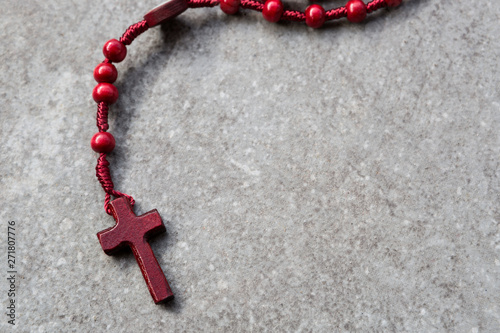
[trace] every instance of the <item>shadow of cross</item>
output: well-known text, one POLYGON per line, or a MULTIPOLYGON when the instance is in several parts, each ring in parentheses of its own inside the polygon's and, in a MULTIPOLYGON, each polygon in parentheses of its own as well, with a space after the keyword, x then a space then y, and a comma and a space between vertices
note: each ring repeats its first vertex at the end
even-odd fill
POLYGON ((128 247, 131 248, 155 303, 161 303, 174 298, 173 294, 162 270, 147 240, 152 236, 165 232, 166 229, 156 209, 144 214, 140 216, 135 215, 127 199, 123 197, 111 201, 111 210, 116 221, 116 225, 98 233, 97 236, 104 251, 107 255, 112 255, 128 247))

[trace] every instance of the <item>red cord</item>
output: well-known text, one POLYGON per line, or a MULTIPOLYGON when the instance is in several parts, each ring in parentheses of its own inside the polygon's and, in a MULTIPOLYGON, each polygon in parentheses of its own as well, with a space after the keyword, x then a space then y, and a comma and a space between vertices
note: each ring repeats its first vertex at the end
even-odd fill
MULTIPOLYGON (((285 10, 280 18, 284 20, 301 22, 305 21, 305 13, 303 12, 292 10, 285 10)), ((326 11, 326 21, 334 20, 343 18, 347 16, 347 8, 344 6, 326 11)), ((187 0, 188 4, 188 7, 192 8, 207 7, 213 7, 219 5, 219 0, 187 0)), ((264 3, 254 0, 241 0, 240 7, 261 12, 263 11, 264 3)), ((371 13, 379 9, 386 7, 387 5, 385 0, 373 0, 367 4, 367 13, 371 13)))
MULTIPOLYGON (((117 197, 126 197, 132 206, 136 203, 132 196, 126 194, 115 190, 114 187, 109 168, 110 163, 106 158, 107 154, 101 153, 97 161, 96 170, 96 176, 106 194, 105 196, 104 209, 110 216, 112 213, 109 204, 112 196, 117 197)), ((149 28, 145 20, 144 20, 129 27, 119 40, 125 45, 130 45, 136 37, 148 30, 149 28)), ((104 102, 98 103, 96 121, 99 132, 105 132, 109 129, 108 118, 108 114, 109 108, 108 104, 104 102)), ((105 59, 104 62, 110 63, 109 59, 105 59)))
POLYGON ((145 20, 144 20, 130 26, 124 33, 120 39, 121 42, 125 45, 130 45, 133 41, 136 38, 141 34, 148 30, 149 28, 145 20))
POLYGON ((240 6, 243 8, 262 12, 264 5, 263 3, 257 1, 251 0, 242 0, 240 6))
POLYGON ((281 18, 284 20, 292 21, 301 22, 305 21, 305 14, 299 11, 295 11, 288 10, 284 11, 281 18))
POLYGON ((110 196, 119 197, 126 197, 129 201, 132 207, 136 203, 132 196, 114 190, 114 185, 110 173, 109 167, 109 163, 106 158, 107 155, 105 153, 101 153, 97 161, 96 170, 96 175, 98 179, 106 194, 104 207, 106 211, 110 215, 112 215, 109 205, 110 200, 110 196))
MULTIPOLYGON (((340 8, 333 9, 326 12, 326 20, 334 20, 342 18, 347 16, 347 11, 345 7, 338 7, 340 8)), ((385 0, 381 0, 383 1, 385 0)))
MULTIPOLYGON (((118 197, 126 197, 132 206, 136 203, 131 196, 115 190, 109 168, 109 163, 106 158, 107 153, 101 153, 97 161, 96 170, 96 175, 100 183, 106 194, 105 196, 104 207, 107 213, 111 215, 110 204, 111 196, 118 197)), ((144 20, 130 26, 124 33, 119 41, 124 45, 129 45, 140 35, 149 29, 148 23, 144 20)), ((109 128, 108 119, 109 105, 105 102, 99 102, 97 109, 96 122, 99 132, 106 132, 109 128)), ((305 21, 306 17, 304 12, 292 10, 285 10, 280 19, 290 21, 296 21, 300 22, 305 21)), ((188 7, 192 8, 205 7, 214 7, 220 4, 219 0, 186 0, 188 7)), ((347 10, 345 6, 326 11, 326 20, 336 20, 347 16, 347 10)), ((241 0, 240 7, 261 12, 263 11, 264 3, 254 0, 241 0)), ((386 0, 373 0, 366 5, 366 10, 368 14, 387 6, 386 0)), ((110 59, 105 59, 103 63, 111 63, 110 59)))
POLYGON ((97 126, 99 130, 99 132, 105 132, 109 129, 108 118, 108 113, 109 109, 108 105, 104 102, 102 102, 98 104, 97 110, 97 114, 96 118, 97 122, 97 126))

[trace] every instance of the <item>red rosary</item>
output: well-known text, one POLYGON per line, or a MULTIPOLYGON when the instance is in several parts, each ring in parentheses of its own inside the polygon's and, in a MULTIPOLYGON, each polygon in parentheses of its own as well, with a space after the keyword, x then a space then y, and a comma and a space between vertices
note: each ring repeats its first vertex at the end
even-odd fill
POLYGON ((108 120, 109 105, 115 103, 118 98, 118 89, 113 85, 119 73, 113 64, 125 60, 127 52, 126 46, 131 44, 133 40, 148 29, 177 16, 189 8, 220 6, 221 10, 227 14, 236 14, 240 7, 261 12, 264 18, 272 23, 282 20, 304 22, 310 27, 319 28, 327 21, 346 17, 351 22, 362 22, 368 14, 384 7, 398 7, 403 0, 374 0, 366 4, 361 0, 351 0, 344 6, 326 11, 321 5, 311 4, 304 12, 285 10, 281 0, 268 0, 264 3, 252 0, 171 0, 157 7, 146 14, 143 20, 129 27, 119 40, 112 39, 105 43, 103 52, 106 59, 95 68, 94 77, 98 84, 93 90, 92 96, 97 104, 97 126, 100 131, 91 138, 91 146, 94 151, 100 154, 96 165, 96 175, 105 192, 104 208, 107 213, 113 216, 116 221, 116 225, 96 234, 105 253, 111 255, 125 248, 131 248, 137 261, 155 303, 160 303, 173 299, 173 294, 162 270, 156 259, 148 242, 149 237, 167 231, 158 212, 154 210, 137 217, 133 211, 134 199, 129 195, 116 191, 110 175, 109 164, 106 158, 107 154, 112 152, 115 146, 115 139, 107 130, 109 129, 108 120), (111 196, 116 198, 111 202, 111 196))

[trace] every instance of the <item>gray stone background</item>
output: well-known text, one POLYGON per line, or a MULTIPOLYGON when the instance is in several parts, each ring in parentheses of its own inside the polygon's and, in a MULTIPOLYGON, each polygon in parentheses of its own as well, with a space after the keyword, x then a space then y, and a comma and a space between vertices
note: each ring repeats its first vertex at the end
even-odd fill
MULTIPOLYGON (((151 243, 177 298, 172 304, 155 306, 132 254, 109 257, 102 252, 95 233, 115 223, 102 209, 104 195, 95 177, 96 156, 88 145, 95 128, 95 105, 91 98, 93 68, 102 60, 101 47, 106 40, 116 37, 162 1, 95 0, 2 0, 0 13, 1 191, 0 277, 7 275, 6 246, 7 221, 17 221, 17 332, 146 332, 150 331, 257 332, 500 332, 500 135, 499 57, 500 53, 500 1, 407 0, 398 10, 378 12, 360 25, 341 20, 315 31, 302 24, 272 24, 263 20, 259 13, 247 11, 230 18, 217 8, 189 10, 175 21, 144 33, 129 49, 128 58, 118 66, 120 99, 111 109, 110 124, 118 146, 110 158, 116 188, 136 197, 136 214, 157 208, 166 224, 168 235, 158 237, 151 243)), ((1 308, 7 305, 7 281, 1 278, 1 308)), ((0 325, 2 333, 13 330, 2 310, 0 325)), ((329 8, 344 4, 342 0, 322 3, 329 8)), ((308 2, 293 3, 293 8, 304 10, 308 2)))

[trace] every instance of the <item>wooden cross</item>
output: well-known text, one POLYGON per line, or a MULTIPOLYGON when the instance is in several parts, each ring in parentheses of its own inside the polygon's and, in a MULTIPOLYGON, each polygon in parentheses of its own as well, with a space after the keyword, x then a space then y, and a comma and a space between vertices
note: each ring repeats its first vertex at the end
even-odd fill
POLYGON ((173 294, 162 270, 147 240, 152 236, 167 231, 156 209, 144 214, 140 216, 135 215, 127 199, 123 197, 114 200, 110 203, 112 212, 116 221, 116 225, 98 233, 97 236, 104 251, 107 255, 112 255, 127 247, 131 248, 155 303, 159 303, 164 302, 173 298, 173 294))

